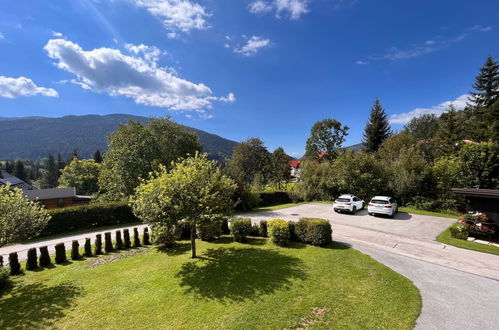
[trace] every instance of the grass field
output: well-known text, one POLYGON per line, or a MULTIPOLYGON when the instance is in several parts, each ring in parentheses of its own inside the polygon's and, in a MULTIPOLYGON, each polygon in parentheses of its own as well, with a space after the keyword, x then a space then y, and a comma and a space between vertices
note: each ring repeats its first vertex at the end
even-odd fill
POLYGON ((451 235, 449 229, 447 229, 439 235, 438 235, 436 240, 439 242, 457 247, 476 251, 493 254, 499 255, 499 247, 477 243, 465 240, 454 238, 451 235))
POLYGON ((399 207, 398 210, 402 212, 404 212, 416 214, 441 217, 458 219, 459 218, 457 214, 456 213, 444 212, 437 212, 421 210, 409 207, 399 207))
POLYGON ((360 252, 337 243, 325 248, 321 248, 295 243, 286 248, 275 247, 264 239, 255 238, 244 244, 232 242, 231 238, 225 237, 213 243, 198 242, 199 259, 191 260, 188 242, 180 242, 175 249, 161 251, 153 247, 142 251, 136 249, 56 266, 42 271, 28 272, 23 276, 14 277, 12 286, 4 290, 0 298, 0 329, 24 328, 105 329, 149 328, 186 329, 294 329, 298 328, 319 329, 412 329, 421 307, 419 291, 409 280, 360 252))

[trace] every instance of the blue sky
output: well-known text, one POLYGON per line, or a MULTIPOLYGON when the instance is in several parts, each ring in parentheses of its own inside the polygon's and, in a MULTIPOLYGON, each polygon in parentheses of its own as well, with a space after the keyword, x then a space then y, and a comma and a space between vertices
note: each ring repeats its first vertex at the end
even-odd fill
POLYGON ((488 55, 499 56, 499 1, 430 0, 426 1, 374 0, 116 0, 30 1, 0 1, 0 116, 9 117, 124 113, 148 116, 170 115, 178 122, 239 141, 251 137, 260 137, 271 151, 280 145, 293 156, 301 155, 313 122, 329 117, 337 119, 351 128, 346 145, 359 143, 374 99, 378 97, 391 119, 393 130, 401 129, 409 119, 422 113, 441 113, 450 101, 458 107, 464 105, 475 76, 488 55))

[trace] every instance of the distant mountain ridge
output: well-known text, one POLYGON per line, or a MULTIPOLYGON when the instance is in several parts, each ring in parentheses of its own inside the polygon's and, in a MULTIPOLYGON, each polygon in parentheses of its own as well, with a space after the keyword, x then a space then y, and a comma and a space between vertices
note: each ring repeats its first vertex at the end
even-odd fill
MULTIPOLYGON (((28 117, 12 118, 0 117, 0 160, 19 159, 35 160, 46 157, 50 153, 54 155, 61 154, 63 158, 68 158, 73 150, 77 150, 80 157, 89 159, 97 149, 103 151, 107 150, 107 143, 106 136, 117 128, 121 124, 134 120, 144 123, 148 121, 147 117, 123 114, 112 114, 110 115, 88 115, 76 116, 72 115, 57 118, 43 117, 28 117)), ((237 142, 195 128, 184 126, 190 130, 197 133, 204 148, 211 158, 219 160, 225 160, 229 158, 237 142)))

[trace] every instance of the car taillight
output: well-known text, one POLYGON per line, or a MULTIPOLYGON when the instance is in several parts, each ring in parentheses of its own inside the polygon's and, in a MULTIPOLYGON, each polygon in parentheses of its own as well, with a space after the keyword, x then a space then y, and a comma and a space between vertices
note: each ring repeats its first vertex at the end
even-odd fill
POLYGON ((385 208, 392 208, 392 206, 390 205, 386 205, 385 208))
POLYGON ((374 206, 374 204, 370 203, 369 202, 369 206, 374 206))
POLYGON ((353 203, 348 202, 350 203, 346 203, 346 205, 351 205, 353 203))

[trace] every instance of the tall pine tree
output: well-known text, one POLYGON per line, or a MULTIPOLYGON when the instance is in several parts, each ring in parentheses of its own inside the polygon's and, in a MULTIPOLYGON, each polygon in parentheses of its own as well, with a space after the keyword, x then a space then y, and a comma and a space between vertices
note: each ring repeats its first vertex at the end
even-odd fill
POLYGON ((12 174, 16 177, 24 181, 26 181, 27 177, 27 172, 24 166, 24 163, 20 160, 16 160, 12 174))
POLYGON ((438 134, 439 139, 441 143, 441 153, 446 156, 453 153, 457 151, 459 142, 463 137, 463 131, 459 120, 457 117, 457 112, 453 104, 450 104, 447 112, 443 114, 440 118, 440 128, 438 134))
POLYGON ((55 188, 58 184, 59 173, 59 169, 57 168, 57 164, 52 154, 49 154, 47 159, 44 162, 43 168, 41 170, 42 174, 38 183, 39 188, 55 188))
POLYGON ((471 96, 470 100, 472 105, 477 108, 484 107, 489 107, 493 105, 499 98, 499 63, 495 61, 493 57, 489 56, 486 60, 484 65, 480 69, 479 73, 475 80, 473 87, 477 92, 470 92, 471 96))
POLYGON ((382 144, 391 134, 390 128, 386 113, 380 103, 379 99, 376 99, 371 111, 369 120, 364 130, 363 139, 363 144, 365 145, 366 151, 371 152, 377 151, 382 144))
POLYGON ((101 163, 103 160, 101 153, 99 149, 97 149, 93 156, 94 161, 97 163, 101 163))

